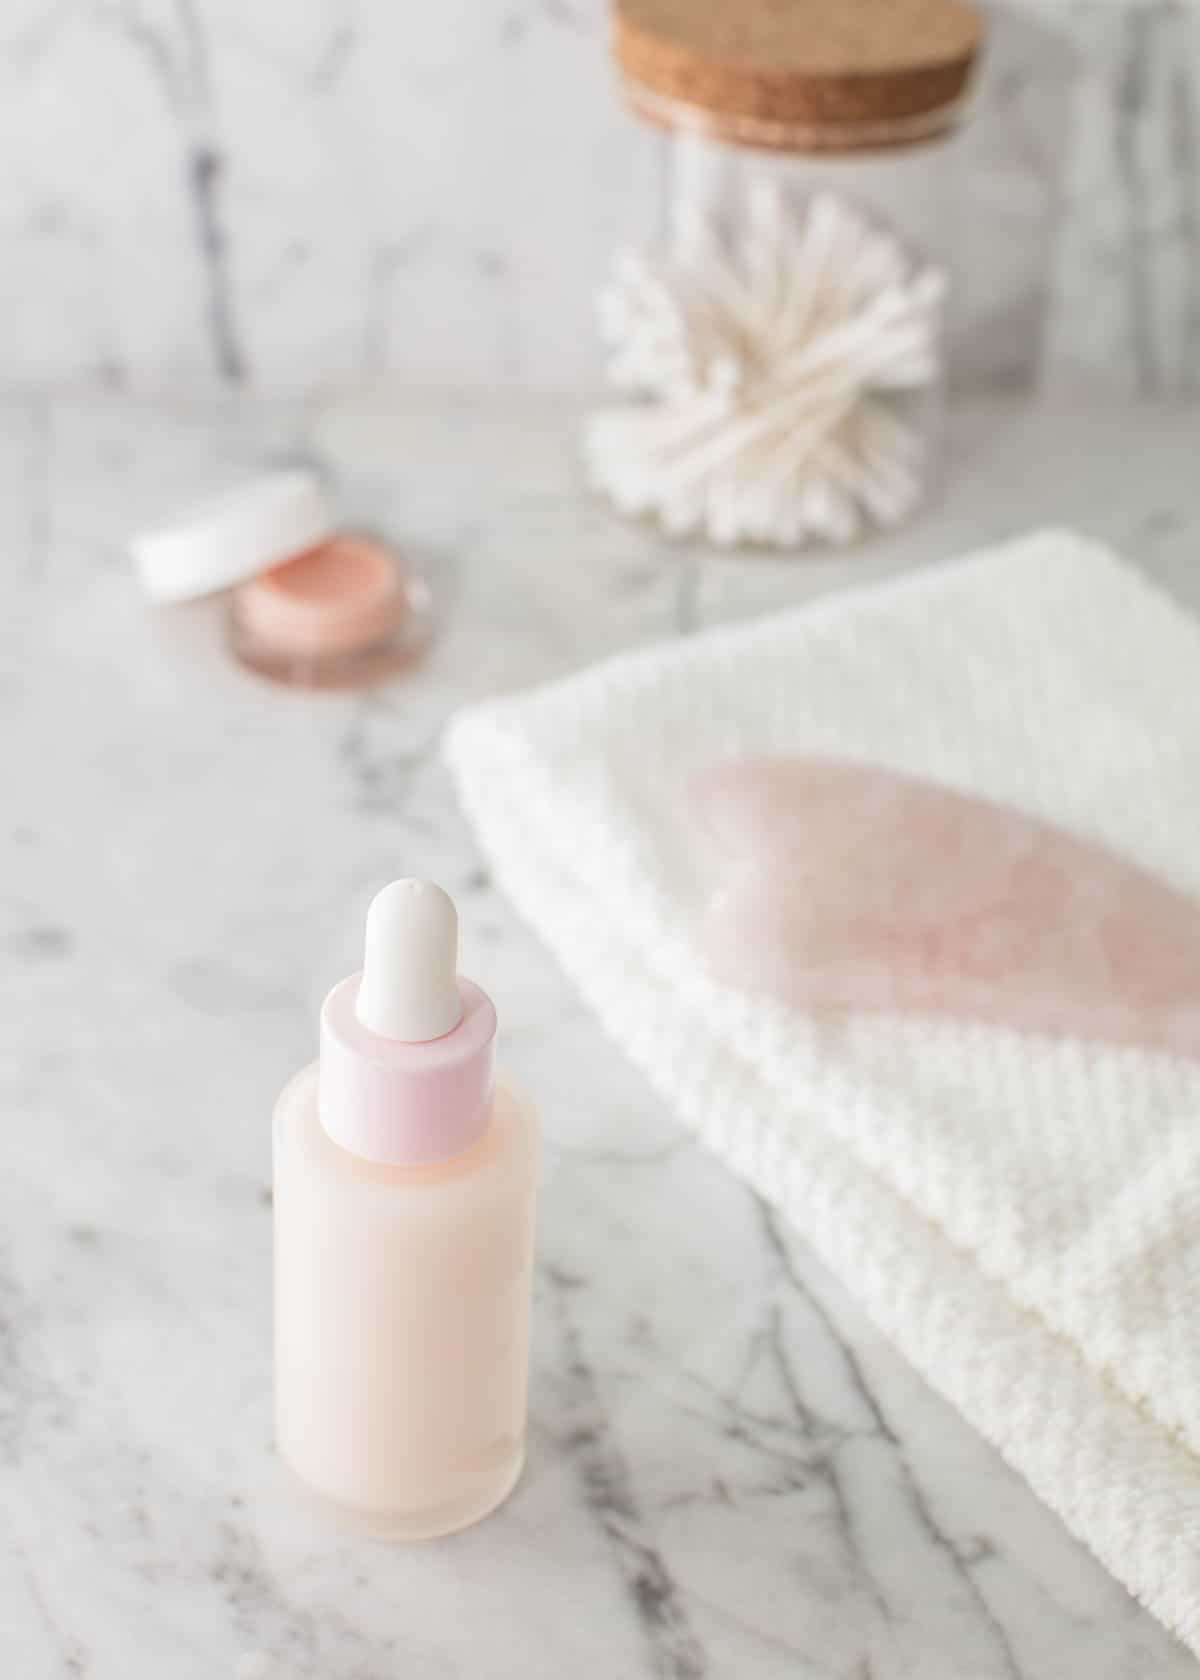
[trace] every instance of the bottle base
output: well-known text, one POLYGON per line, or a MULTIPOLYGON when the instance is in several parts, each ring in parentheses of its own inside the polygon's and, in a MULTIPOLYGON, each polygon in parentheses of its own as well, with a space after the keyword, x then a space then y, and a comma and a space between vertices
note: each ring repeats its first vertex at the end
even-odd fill
POLYGON ((506 1501, 516 1487, 524 1467, 525 1456, 523 1443, 504 1464, 489 1472, 471 1492, 441 1504, 412 1511, 387 1511, 351 1506, 337 1501, 308 1484, 280 1453, 279 1460, 293 1496, 314 1515, 330 1525, 356 1537, 394 1543, 427 1540, 450 1535, 482 1521, 506 1501))

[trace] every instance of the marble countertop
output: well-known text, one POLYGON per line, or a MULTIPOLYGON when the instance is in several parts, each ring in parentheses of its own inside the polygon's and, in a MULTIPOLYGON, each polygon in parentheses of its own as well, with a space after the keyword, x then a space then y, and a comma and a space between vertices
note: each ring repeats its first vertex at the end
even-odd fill
POLYGON ((851 559, 786 562, 709 557, 619 525, 578 490, 570 410, 391 403, 370 393, 302 406, 138 406, 117 398, 7 406, 0 414, 0 526, 6 558, 0 653, 3 784, 0 1047, 7 1153, 0 1197, 0 1671, 7 1680, 562 1680, 1183 1680, 1196 1666, 879 1337, 794 1233, 696 1147, 602 1038, 549 959, 489 885, 436 754, 441 723, 464 700, 576 666, 607 650, 842 587, 1048 521, 1076 522, 1200 605, 1200 416, 1179 409, 973 407, 953 414, 947 492, 921 523, 851 559), (352 966, 366 900, 397 873, 433 874, 460 900, 466 966, 500 1002, 506 1059, 540 1101, 546 1132, 529 1470, 509 1506, 475 1531, 415 1549, 390 1549, 329 1535, 291 1506, 278 1482, 270 1448, 269 1113, 279 1086, 314 1053, 316 1007, 329 984, 352 966), (260 685, 224 660, 211 608, 151 614, 134 590, 121 544, 131 526, 243 465, 313 455, 337 476, 350 515, 392 531, 430 572, 444 624, 421 672, 371 696, 310 698, 260 685))

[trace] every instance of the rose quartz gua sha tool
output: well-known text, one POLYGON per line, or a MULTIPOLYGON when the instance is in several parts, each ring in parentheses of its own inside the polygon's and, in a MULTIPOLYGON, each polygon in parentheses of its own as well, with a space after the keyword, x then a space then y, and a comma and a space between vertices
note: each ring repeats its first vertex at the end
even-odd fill
POLYGON ((710 842, 717 881, 701 931, 711 969, 722 981, 808 1011, 899 1011, 964 1018, 1027 1031, 1108 1041, 1200 1058, 1200 905, 1107 849, 1011 809, 886 770, 812 758, 745 759, 702 775, 691 788, 698 825, 710 842))

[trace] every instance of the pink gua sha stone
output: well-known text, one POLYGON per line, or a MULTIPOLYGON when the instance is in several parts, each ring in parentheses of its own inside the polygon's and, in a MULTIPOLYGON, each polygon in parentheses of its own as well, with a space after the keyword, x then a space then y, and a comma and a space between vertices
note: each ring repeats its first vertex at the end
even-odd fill
POLYGON ((1015 1029, 1103 1041, 1200 1057, 1200 905, 1109 851, 1007 808, 888 771, 817 759, 747 759, 704 774, 692 784, 693 810, 714 848, 719 883, 704 914, 703 941, 712 971, 722 982, 810 1011, 898 1011, 966 1018, 1015 1029))

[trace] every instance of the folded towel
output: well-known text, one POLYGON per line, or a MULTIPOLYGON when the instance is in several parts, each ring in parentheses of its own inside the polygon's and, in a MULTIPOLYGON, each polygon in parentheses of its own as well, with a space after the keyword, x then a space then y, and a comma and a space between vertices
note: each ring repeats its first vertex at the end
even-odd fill
POLYGON ((1200 1064, 1166 1050, 896 1008, 851 1009, 838 1023, 779 996, 756 996, 717 978, 698 940, 708 888, 688 793, 698 777, 733 759, 794 757, 872 767, 1009 808, 1113 852, 1174 891, 1200 901, 1200 627, 1108 553, 1067 532, 1046 532, 961 562, 774 618, 623 656, 574 678, 460 714, 447 737, 447 757, 498 882, 547 942, 607 1029, 706 1144, 788 1216, 916 1367, 979 1428, 1118 1578, 1200 1655, 1200 1064))

